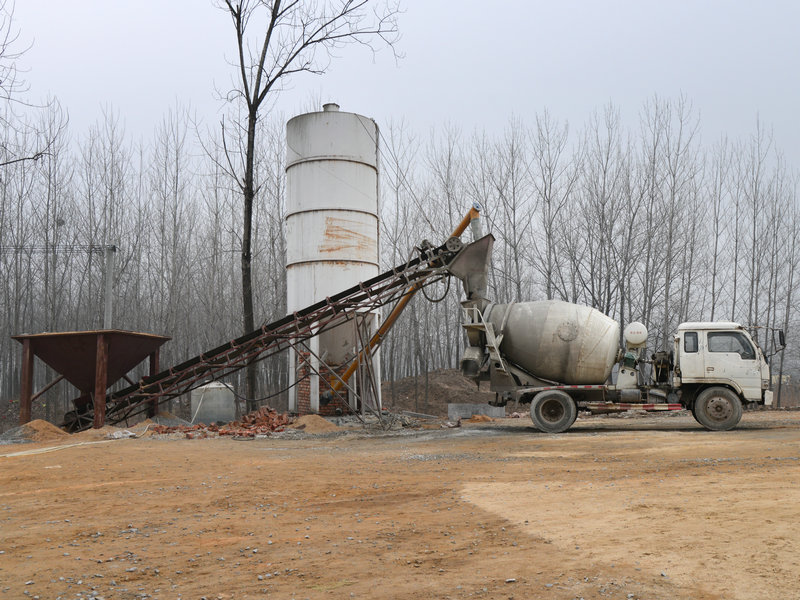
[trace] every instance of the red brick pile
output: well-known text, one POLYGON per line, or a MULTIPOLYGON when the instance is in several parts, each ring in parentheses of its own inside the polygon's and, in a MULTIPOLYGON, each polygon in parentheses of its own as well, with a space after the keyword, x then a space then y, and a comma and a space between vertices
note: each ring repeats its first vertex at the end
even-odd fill
POLYGON ((212 424, 208 425, 202 424, 179 426, 173 426, 155 425, 150 429, 155 433, 163 434, 168 433, 184 433, 187 439, 204 438, 216 435, 220 436, 253 437, 257 435, 268 435, 273 432, 280 432, 291 422, 287 413, 280 413, 269 407, 263 407, 242 417, 241 421, 236 421, 223 425, 212 424))

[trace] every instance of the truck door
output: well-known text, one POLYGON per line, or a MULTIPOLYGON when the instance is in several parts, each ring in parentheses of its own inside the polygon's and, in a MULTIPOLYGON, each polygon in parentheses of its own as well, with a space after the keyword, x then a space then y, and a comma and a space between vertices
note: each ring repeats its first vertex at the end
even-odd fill
POLYGON ((745 398, 753 400, 761 400, 761 380, 760 365, 755 347, 745 334, 740 331, 706 331, 705 374, 706 378, 717 380, 728 380, 736 382, 741 389, 745 398))
POLYGON ((705 378, 703 355, 699 350, 699 336, 697 331, 684 331, 679 339, 679 347, 676 356, 679 356, 679 363, 681 376, 681 380, 687 383, 701 381, 705 378))

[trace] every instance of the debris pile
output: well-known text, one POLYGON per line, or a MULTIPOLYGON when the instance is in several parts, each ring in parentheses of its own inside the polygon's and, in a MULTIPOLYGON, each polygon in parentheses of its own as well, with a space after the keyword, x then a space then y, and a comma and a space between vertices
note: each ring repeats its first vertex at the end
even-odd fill
POLYGON ((212 424, 178 425, 171 426, 163 425, 152 425, 151 430, 155 433, 163 434, 176 433, 183 433, 187 439, 203 438, 217 436, 247 437, 251 438, 257 435, 268 435, 273 432, 283 431, 290 422, 289 416, 285 413, 280 413, 269 407, 263 407, 242 417, 241 421, 236 421, 223 425, 212 424))
POLYGON ((278 413, 275 409, 265 406, 242 417, 241 422, 234 422, 230 425, 237 425, 243 428, 251 428, 255 429, 268 428, 269 431, 282 431, 284 427, 290 423, 290 419, 287 413, 278 413))
POLYGON ((108 439, 113 439, 114 435, 122 430, 106 423, 103 427, 96 429, 93 428, 72 434, 71 438, 75 440, 88 441, 96 441, 108 439))

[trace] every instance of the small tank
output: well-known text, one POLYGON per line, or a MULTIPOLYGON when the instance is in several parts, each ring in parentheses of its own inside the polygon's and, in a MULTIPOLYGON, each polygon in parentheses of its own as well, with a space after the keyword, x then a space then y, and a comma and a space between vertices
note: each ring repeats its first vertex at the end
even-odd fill
POLYGON ((191 405, 191 424, 201 423, 208 424, 221 422, 226 423, 233 421, 236 417, 235 411, 236 407, 234 393, 228 386, 219 382, 211 382, 191 391, 190 399, 191 405))
POLYGON ((620 331, 620 326, 618 322, 591 307, 553 300, 492 305, 488 309, 484 319, 492 323, 496 334, 503 333, 500 351, 508 360, 537 377, 546 380, 566 384, 602 384, 607 381, 617 357, 620 331))

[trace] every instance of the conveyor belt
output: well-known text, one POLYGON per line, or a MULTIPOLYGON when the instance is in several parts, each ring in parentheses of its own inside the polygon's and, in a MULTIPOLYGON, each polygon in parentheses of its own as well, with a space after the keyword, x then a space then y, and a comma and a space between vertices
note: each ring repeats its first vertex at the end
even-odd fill
MULTIPOLYGON (((460 246, 450 243, 437 248, 430 247, 419 252, 417 257, 377 276, 291 314, 152 376, 143 377, 139 382, 109 395, 106 404, 106 421, 115 424, 153 409, 156 405, 184 394, 210 381, 223 378, 253 363, 264 359, 354 318, 358 313, 362 314, 399 300, 413 284, 418 288, 434 282, 447 275, 444 268, 460 250, 460 246)), ((93 411, 90 403, 84 412, 72 411, 65 415, 64 426, 72 432, 90 428, 93 423, 93 411)))

